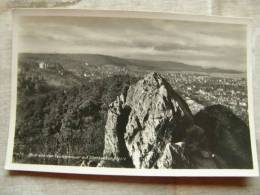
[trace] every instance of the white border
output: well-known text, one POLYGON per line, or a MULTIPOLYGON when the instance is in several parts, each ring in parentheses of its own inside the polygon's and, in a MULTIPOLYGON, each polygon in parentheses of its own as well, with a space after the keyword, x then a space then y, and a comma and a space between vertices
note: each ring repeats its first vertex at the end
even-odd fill
POLYGON ((213 16, 190 15, 166 13, 152 12, 115 11, 109 11, 77 9, 76 10, 66 9, 15 9, 13 12, 13 29, 12 52, 12 73, 11 104, 11 108, 8 143, 6 159, 5 169, 10 170, 31 171, 65 173, 85 174, 96 175, 110 175, 133 176, 169 176, 173 177, 178 176, 190 176, 192 177, 197 176, 201 177, 208 176, 214 176, 223 177, 221 176, 238 177, 245 176, 250 177, 259 176, 259 173, 257 157, 255 132, 253 106, 253 88, 252 79, 253 65, 252 42, 252 20, 248 18, 232 18, 213 16), (248 101, 248 107, 251 147, 252 151, 253 169, 146 169, 124 168, 114 168, 82 167, 72 166, 50 165, 27 164, 13 163, 12 160, 14 141, 16 115, 17 81, 17 52, 16 48, 17 44, 17 19, 21 16, 60 16, 83 17, 106 17, 129 18, 156 19, 172 20, 215 23, 238 24, 245 25, 247 32, 247 67, 248 101))

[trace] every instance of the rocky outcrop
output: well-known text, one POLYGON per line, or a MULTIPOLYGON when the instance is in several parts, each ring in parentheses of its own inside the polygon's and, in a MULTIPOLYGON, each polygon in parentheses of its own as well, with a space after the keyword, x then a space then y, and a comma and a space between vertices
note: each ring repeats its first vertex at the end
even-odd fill
POLYGON ((120 167, 121 166, 132 166, 132 161, 129 156, 128 152, 125 145, 124 138, 124 134, 127 121, 128 121, 129 109, 125 104, 125 98, 123 94, 120 94, 114 102, 110 104, 108 112, 107 121, 105 128, 105 145, 103 153, 104 158, 105 159, 100 162, 98 166, 120 167))
POLYGON ((213 105, 206 108, 198 113, 194 117, 195 123, 199 126, 204 129, 206 138, 208 143, 206 149, 212 152, 216 163, 219 168, 252 168, 252 159, 251 150, 250 135, 248 126, 239 118, 233 114, 231 110, 221 105, 213 105))
POLYGON ((125 140, 126 146, 133 161, 134 166, 140 168, 151 168, 161 156, 165 149, 167 143, 170 142, 174 143, 180 140, 182 132, 188 126, 193 124, 191 112, 186 104, 176 92, 174 92, 170 85, 157 73, 152 73, 139 82, 135 85, 131 86, 128 90, 126 98, 126 105, 131 108, 124 138, 125 140))
POLYGON ((219 105, 206 107, 193 116, 187 104, 158 73, 151 73, 137 83, 126 88, 122 94, 118 96, 116 100, 110 104, 105 131, 105 135, 104 160, 101 161, 98 166, 113 167, 158 168, 252 168, 249 130, 242 120, 237 117, 228 109, 219 105))
MULTIPOLYGON (((185 128, 193 125, 193 119, 190 110, 185 102, 158 73, 152 73, 129 88, 125 94, 121 94, 110 106, 106 125, 105 136, 105 143, 104 156, 122 159, 123 158, 130 158, 135 168, 152 168, 158 166, 165 166, 167 165, 161 163, 157 163, 158 159, 163 159, 172 155, 177 159, 176 156, 184 154, 173 143, 180 141, 184 135, 185 128), (179 151, 174 153, 173 147, 179 151)), ((179 165, 180 161, 173 160, 167 166, 172 167, 186 167, 185 163, 179 165)), ((184 157, 180 157, 180 159, 184 159, 184 157)))

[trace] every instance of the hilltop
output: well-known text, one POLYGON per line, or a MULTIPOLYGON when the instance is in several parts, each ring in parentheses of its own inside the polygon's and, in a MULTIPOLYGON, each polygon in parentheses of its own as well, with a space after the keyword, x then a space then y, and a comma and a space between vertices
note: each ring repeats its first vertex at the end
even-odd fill
POLYGON ((243 72, 229 69, 211 68, 205 68, 200 66, 190 65, 178 62, 168 61, 143 60, 139 59, 130 59, 117 57, 113 56, 96 54, 45 54, 41 53, 37 54, 29 53, 20 53, 19 58, 23 59, 27 58, 32 60, 36 62, 42 61, 49 62, 56 62, 61 64, 64 68, 73 72, 81 71, 86 69, 86 65, 89 66, 96 66, 111 65, 116 66, 121 68, 125 68, 130 71, 145 71, 143 72, 152 71, 186 71, 210 73, 225 73, 238 74, 243 72))

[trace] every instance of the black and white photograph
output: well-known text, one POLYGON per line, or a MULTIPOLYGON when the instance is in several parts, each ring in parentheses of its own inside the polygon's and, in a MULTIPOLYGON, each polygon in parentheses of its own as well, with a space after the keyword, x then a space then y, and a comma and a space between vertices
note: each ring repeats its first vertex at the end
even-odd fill
POLYGON ((6 168, 13 170, 22 170, 90 174, 167 176, 250 176, 258 174, 252 108, 250 36, 249 23, 246 19, 203 17, 173 14, 116 12, 76 10, 60 10, 24 11, 13 13, 13 60, 12 83, 12 107, 10 132, 6 168))

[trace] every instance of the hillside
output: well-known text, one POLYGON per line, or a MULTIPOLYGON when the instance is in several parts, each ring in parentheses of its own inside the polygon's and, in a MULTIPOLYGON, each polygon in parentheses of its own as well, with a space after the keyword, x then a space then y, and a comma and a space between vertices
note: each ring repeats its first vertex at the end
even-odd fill
POLYGON ((116 57, 112 56, 96 54, 42 54, 22 53, 20 55, 20 59, 30 59, 36 62, 42 61, 54 63, 55 62, 62 64, 65 69, 74 72, 81 71, 86 69, 86 63, 91 66, 112 65, 117 66, 121 68, 125 68, 131 71, 162 71, 188 71, 210 73, 231 73, 235 74, 242 73, 239 71, 226 69, 212 68, 204 68, 200 66, 188 65, 183 63, 168 61, 155 61, 151 60, 129 59, 116 57))
POLYGON ((108 77, 104 80, 87 81, 83 84, 65 89, 61 87, 52 88, 47 82, 43 83, 41 88, 35 89, 36 81, 20 83, 18 90, 18 99, 16 123, 15 145, 14 150, 14 159, 19 162, 24 163, 63 164, 72 165, 78 165, 80 159, 74 159, 40 158, 34 158, 34 155, 63 155, 85 157, 89 155, 102 156, 104 141, 104 127, 108 108, 110 103, 122 92, 123 88, 131 83, 136 82, 137 79, 126 76, 118 76, 108 77))

